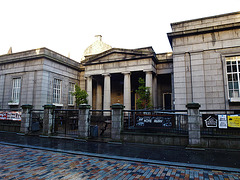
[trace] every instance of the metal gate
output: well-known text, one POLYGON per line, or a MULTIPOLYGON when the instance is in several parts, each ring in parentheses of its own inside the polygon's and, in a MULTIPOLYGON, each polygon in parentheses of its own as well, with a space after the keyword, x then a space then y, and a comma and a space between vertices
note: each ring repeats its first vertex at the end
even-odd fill
POLYGON ((56 109, 55 111, 54 109, 55 122, 54 131, 57 135, 64 136, 78 136, 78 110, 68 110, 56 109))
POLYGON ((31 115, 31 120, 32 124, 30 124, 30 127, 31 133, 38 134, 42 132, 43 126, 44 110, 33 109, 30 111, 31 115))
POLYGON ((110 138, 111 136, 111 111, 109 110, 90 110, 90 136, 93 138, 110 138))
POLYGON ((162 111, 154 110, 124 110, 124 131, 129 131, 147 133, 151 132, 156 133, 160 132, 164 133, 173 134, 182 134, 187 135, 188 133, 188 116, 186 112, 187 111, 167 110, 162 111))

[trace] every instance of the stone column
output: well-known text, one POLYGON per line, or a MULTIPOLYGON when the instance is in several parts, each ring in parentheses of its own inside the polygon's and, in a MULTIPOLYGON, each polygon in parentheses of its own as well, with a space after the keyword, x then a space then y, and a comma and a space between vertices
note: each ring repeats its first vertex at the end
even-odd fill
POLYGON ((97 90, 96 95, 96 109, 98 110, 102 110, 102 86, 99 82, 97 83, 97 87, 96 92, 97 90))
POLYGON ((153 78, 153 97, 152 95, 153 99, 153 103, 152 101, 154 109, 157 109, 158 105, 157 92, 157 76, 156 74, 153 78))
POLYGON ((43 127, 43 134, 46 135, 51 135, 54 131, 54 123, 55 125, 54 118, 54 112, 55 106, 51 104, 48 104, 43 106, 44 108, 44 112, 43 127))
POLYGON ((114 104, 111 106, 112 110, 112 116, 111 133, 111 137, 114 141, 115 140, 119 141, 120 139, 120 134, 123 127, 123 112, 124 106, 122 104, 116 103, 118 104, 114 104))
POLYGON ((88 76, 87 79, 87 89, 88 99, 88 103, 91 107, 92 105, 92 76, 88 76))
POLYGON ((80 138, 88 138, 89 134, 90 123, 89 122, 90 110, 91 106, 86 104, 82 104, 80 105, 79 106, 79 111, 78 128, 78 134, 80 138))
POLYGON ((111 100, 111 79, 109 74, 105 74, 104 77, 104 105, 103 107, 105 107, 102 109, 106 110, 110 110, 111 100))
POLYGON ((131 110, 131 77, 130 72, 126 72, 128 73, 123 73, 124 75, 124 105, 126 110, 131 110))
POLYGON ((188 110, 188 124, 189 142, 189 146, 196 146, 200 145, 200 114, 199 112, 200 104, 196 103, 188 103, 186 106, 188 110))
POLYGON ((146 83, 145 81, 146 87, 150 87, 151 101, 153 104, 153 87, 152 89, 153 85, 152 76, 152 72, 151 71, 147 71, 146 74, 146 83))
POLYGON ((31 109, 34 107, 31 105, 28 104, 20 106, 22 107, 21 123, 20 132, 26 134, 28 134, 29 133, 32 122, 31 115, 31 109))

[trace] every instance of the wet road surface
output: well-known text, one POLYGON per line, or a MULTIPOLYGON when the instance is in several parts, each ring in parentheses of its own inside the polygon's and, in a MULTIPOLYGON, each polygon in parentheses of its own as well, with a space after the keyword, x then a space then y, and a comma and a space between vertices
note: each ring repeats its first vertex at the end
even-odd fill
POLYGON ((104 155, 108 157, 113 156, 129 158, 136 158, 150 160, 155 160, 163 162, 183 163, 192 167, 192 164, 203 165, 198 167, 214 166, 236 168, 240 168, 240 151, 234 150, 207 149, 186 149, 185 147, 175 146, 161 146, 142 144, 132 144, 128 143, 120 144, 107 143, 95 142, 85 142, 77 140, 62 139, 41 137, 37 136, 24 136, 13 133, 0 132, 0 143, 9 143, 16 144, 24 146, 33 147, 31 146, 58 150, 78 152, 91 153, 97 154, 104 155))
POLYGON ((164 165, 160 165, 130 161, 116 160, 103 158, 99 158, 65 153, 42 150, 5 145, 0 144, 0 179, 43 179, 41 180, 54 179, 109 179, 113 180, 126 179, 130 180, 133 179, 188 179, 196 180, 207 179, 239 179, 240 177, 239 173, 207 170, 164 165))

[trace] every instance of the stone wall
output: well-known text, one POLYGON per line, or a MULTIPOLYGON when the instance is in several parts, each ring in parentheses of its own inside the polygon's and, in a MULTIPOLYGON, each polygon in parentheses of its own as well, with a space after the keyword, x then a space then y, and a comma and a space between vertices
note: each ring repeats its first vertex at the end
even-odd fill
POLYGON ((168 34, 173 50, 173 60, 174 82, 175 106, 176 109, 184 109, 186 104, 190 102, 197 102, 201 104, 203 109, 219 109, 230 108, 228 101, 227 85, 226 84, 227 80, 225 77, 226 72, 225 67, 225 56, 240 55, 240 28, 239 24, 240 22, 239 13, 232 13, 229 14, 200 19, 181 22, 172 24, 173 32, 168 34))
POLYGON ((121 140, 125 142, 138 143, 151 144, 162 145, 166 145, 183 146, 187 146, 188 144, 188 136, 180 135, 173 135, 152 133, 138 133, 122 132, 121 135, 121 140))
POLYGON ((240 14, 239 12, 233 12, 235 13, 231 13, 207 17, 196 19, 185 21, 174 23, 171 24, 172 30, 174 32, 181 31, 185 31, 194 29, 199 28, 197 29, 204 28, 205 28, 227 24, 236 23, 234 22, 239 22, 240 14))
POLYGON ((42 106, 46 104, 52 103, 53 83, 53 79, 56 78, 62 80, 62 102, 64 107, 68 108, 68 90, 69 82, 75 83, 79 84, 80 73, 80 67, 73 68, 74 65, 80 65, 76 62, 47 49, 43 48, 44 49, 34 50, 7 55, 0 56, 0 108, 8 108, 10 107, 8 103, 11 101, 12 91, 12 79, 20 77, 21 79, 21 87, 20 100, 19 105, 13 107, 18 108, 23 104, 29 104, 33 105, 35 109, 42 109, 42 106), (52 59, 57 58, 59 59, 52 59))

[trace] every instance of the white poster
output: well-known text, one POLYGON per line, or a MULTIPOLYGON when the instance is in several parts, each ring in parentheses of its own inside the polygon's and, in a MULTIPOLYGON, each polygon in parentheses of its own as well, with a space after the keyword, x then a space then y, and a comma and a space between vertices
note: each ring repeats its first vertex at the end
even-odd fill
POLYGON ((0 120, 10 120, 17 121, 21 121, 21 112, 17 112, 13 111, 7 112, 0 111, 0 120))
POLYGON ((218 127, 221 128, 227 129, 228 124, 227 123, 227 115, 218 115, 218 127))

